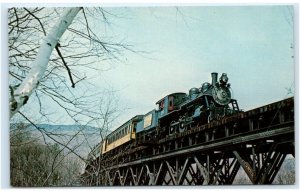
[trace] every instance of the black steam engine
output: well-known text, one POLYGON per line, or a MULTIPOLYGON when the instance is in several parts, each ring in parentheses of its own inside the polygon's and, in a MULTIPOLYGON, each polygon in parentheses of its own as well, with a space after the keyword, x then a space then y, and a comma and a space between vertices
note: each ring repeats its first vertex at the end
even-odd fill
POLYGON ((169 98, 178 96, 182 98, 180 102, 177 97, 177 103, 173 103, 173 109, 169 110, 169 113, 159 118, 158 123, 159 125, 157 129, 158 134, 169 135, 173 134, 177 132, 183 132, 192 127, 202 125, 210 122, 214 120, 218 120, 226 116, 231 115, 239 111, 237 101, 231 98, 230 85, 228 82, 227 74, 223 73, 217 82, 218 74, 216 73, 212 73, 212 83, 204 82, 200 88, 191 88, 189 91, 189 95, 179 96, 183 94, 179 93, 169 95, 169 98))

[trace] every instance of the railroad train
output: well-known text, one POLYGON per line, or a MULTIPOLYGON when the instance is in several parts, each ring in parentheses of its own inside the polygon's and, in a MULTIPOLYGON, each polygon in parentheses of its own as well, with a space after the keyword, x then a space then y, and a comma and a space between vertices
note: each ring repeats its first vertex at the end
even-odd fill
POLYGON ((157 108, 150 111, 144 115, 137 115, 132 118, 112 132, 106 136, 97 149, 98 149, 99 154, 103 154, 121 149, 126 145, 137 147, 141 145, 154 144, 161 138, 169 136, 186 131, 194 127, 208 123, 212 121, 221 119, 226 116, 239 112, 239 107, 237 101, 231 97, 230 84, 226 73, 223 73, 218 80, 218 73, 211 73, 211 83, 207 82, 203 83, 200 88, 191 88, 188 94, 180 92, 169 94, 156 102, 157 108))

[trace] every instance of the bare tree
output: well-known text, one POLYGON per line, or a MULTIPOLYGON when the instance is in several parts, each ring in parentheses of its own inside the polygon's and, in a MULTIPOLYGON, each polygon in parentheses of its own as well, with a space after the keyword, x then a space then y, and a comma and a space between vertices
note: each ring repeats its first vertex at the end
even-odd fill
POLYGON ((32 126, 22 123, 14 124, 11 128, 10 140, 11 144, 11 156, 10 160, 11 182, 12 186, 51 186, 72 186, 78 182, 78 176, 81 171, 81 161, 69 152, 65 152, 57 143, 45 145, 40 139, 36 139, 34 131, 32 131, 32 126))
MULTIPOLYGON (((17 123, 25 122, 38 131, 38 139, 31 138, 20 143, 20 135, 13 133, 20 131, 11 129, 11 140, 19 140, 11 142, 11 151, 15 154, 20 151, 18 146, 25 146, 40 140, 44 140, 44 146, 39 145, 42 149, 50 147, 55 143, 57 147, 49 169, 37 172, 39 182, 31 185, 36 186, 44 186, 49 185, 53 177, 57 176, 57 172, 61 167, 74 162, 80 167, 86 160, 79 150, 86 144, 85 148, 92 149, 94 145, 90 142, 85 130, 90 125, 98 126, 99 142, 111 127, 113 121, 117 116, 117 110, 113 91, 104 91, 90 82, 90 71, 100 73, 107 64, 120 61, 122 56, 122 52, 126 50, 132 51, 129 45, 123 44, 123 41, 112 40, 111 36, 94 30, 95 24, 99 28, 109 26, 109 16, 115 16, 101 7, 93 8, 13 8, 8 9, 9 65, 10 112, 11 122, 17 118, 17 123), (79 128, 71 134, 65 134, 60 131, 50 131, 41 127, 39 123, 43 121, 55 123, 57 119, 57 114, 52 114, 53 110, 62 117, 71 119, 79 128), (38 114, 30 114, 32 110, 37 110, 38 114), (51 106, 55 109, 50 110, 51 106)), ((63 171, 70 177, 78 177, 78 171, 82 170, 71 165, 69 171, 63 171)), ((64 180, 64 185, 73 185, 72 178, 64 180)), ((21 170, 27 171, 23 167, 19 166, 21 170)))
POLYGON ((95 108, 92 97, 101 94, 101 91, 95 91, 96 87, 88 81, 89 76, 86 75, 92 70, 101 70, 101 62, 103 66, 110 61, 118 61, 122 54, 122 50, 130 50, 128 45, 118 42, 113 42, 108 35, 94 32, 89 23, 107 26, 108 22, 107 12, 101 8, 70 8, 65 10, 61 8, 11 8, 9 11, 9 63, 10 85, 10 102, 11 118, 23 106, 28 103, 30 97, 34 96, 35 101, 30 102, 32 108, 39 108, 40 114, 45 117, 50 115, 45 108, 44 98, 58 106, 71 118, 75 121, 80 120, 80 117, 93 118, 97 113, 93 112, 95 108), (78 90, 73 89, 76 85, 78 90))
POLYGON ((14 132, 11 135, 11 156, 10 160, 11 182, 11 186, 47 186, 53 184, 58 184, 59 176, 60 172, 56 169, 55 171, 50 167, 54 164, 56 164, 55 159, 61 157, 58 151, 59 149, 57 145, 47 145, 41 144, 38 140, 33 138, 31 133, 28 130, 27 125, 21 124, 13 128, 14 132), (46 178, 50 171, 52 171, 53 177, 46 179, 46 178))
MULTIPOLYGON (((101 99, 98 103, 103 103, 99 109, 102 114, 98 119, 96 119, 100 126, 91 132, 90 131, 86 132, 85 130, 89 128, 88 124, 82 125, 70 132, 61 131, 64 127, 52 130, 46 129, 27 118, 26 115, 20 112, 20 115, 24 117, 27 121, 27 125, 16 120, 11 125, 11 173, 12 186, 71 186, 78 185, 78 181, 87 161, 84 153, 88 154, 90 150, 95 149, 94 144, 100 142, 101 142, 101 137, 107 133, 111 127, 111 123, 118 114, 115 99, 109 96, 105 99, 101 99), (41 154, 37 155, 31 155, 32 151, 27 148, 28 145, 40 148, 41 152, 48 159, 44 161, 39 160, 41 154), (30 164, 26 161, 22 161, 22 155, 30 155, 30 164), (27 182, 22 181, 18 183, 18 180, 24 176, 32 181, 27 182), (54 146, 51 145, 55 145, 55 152, 46 152, 54 146), (34 170, 39 167, 41 162, 45 165, 39 170, 34 170), (20 174, 20 170, 31 172, 26 174, 20 174), (20 165, 16 168, 15 167, 16 162, 17 160, 20 165), (80 149, 86 149, 86 151, 84 152, 80 149), (51 181, 55 178, 56 182, 51 181), (95 140, 91 140, 93 136, 95 140), (40 142, 44 139, 44 143, 40 142), (27 169, 31 168, 33 171, 27 169), (40 177, 37 179, 33 177, 40 177)), ((100 170, 100 166, 95 166, 95 168, 100 170)))
MULTIPOLYGON (((11 89, 11 94, 10 109, 11 111, 10 116, 12 117, 27 101, 34 90, 38 85, 44 75, 48 65, 49 59, 54 48, 57 44, 59 40, 67 29, 69 25, 70 25, 77 14, 81 8, 67 8, 63 13, 61 18, 56 25, 52 27, 51 31, 49 33, 44 39, 38 50, 38 52, 29 72, 26 77, 22 81, 20 85, 15 90, 11 89)), ((36 18, 33 13, 32 13, 26 9, 31 16, 36 18)), ((45 34, 46 34, 45 30, 42 26, 42 28, 45 34)), ((18 23, 18 17, 16 21, 18 23)))

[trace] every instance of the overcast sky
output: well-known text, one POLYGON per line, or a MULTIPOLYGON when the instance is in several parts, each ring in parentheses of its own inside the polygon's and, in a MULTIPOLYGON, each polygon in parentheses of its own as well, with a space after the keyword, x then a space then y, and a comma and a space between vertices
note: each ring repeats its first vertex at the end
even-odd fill
MULTIPOLYGON (((286 6, 245 6, 241 7, 221 6, 208 7, 202 6, 200 7, 179 7, 179 11, 173 7, 152 7, 117 9, 113 8, 107 9, 115 13, 122 13, 124 17, 111 20, 112 24, 111 29, 116 35, 126 37, 125 40, 135 45, 135 49, 149 52, 142 57, 135 54, 126 54, 126 63, 114 65, 110 70, 103 72, 97 80, 99 87, 109 86, 118 91, 120 107, 130 108, 118 118, 118 123, 122 123, 136 114, 144 114, 156 107, 155 102, 168 94, 175 92, 186 92, 193 87, 200 87, 202 83, 211 81, 210 72, 227 73, 232 86, 233 94, 242 109, 247 110, 292 96, 292 94, 288 94, 288 88, 294 88, 293 31, 293 8, 286 6)), ((97 29, 102 32, 107 30, 97 29)))

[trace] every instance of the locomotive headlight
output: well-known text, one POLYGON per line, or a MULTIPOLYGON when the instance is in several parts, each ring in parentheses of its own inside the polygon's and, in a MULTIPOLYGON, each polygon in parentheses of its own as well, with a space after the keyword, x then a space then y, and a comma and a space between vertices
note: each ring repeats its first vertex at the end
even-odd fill
POLYGON ((228 81, 228 78, 226 73, 223 73, 220 78, 219 80, 221 85, 225 85, 228 81))

